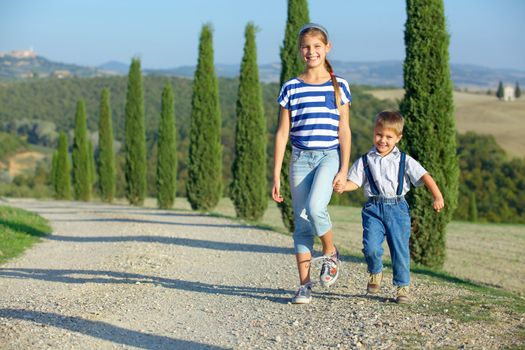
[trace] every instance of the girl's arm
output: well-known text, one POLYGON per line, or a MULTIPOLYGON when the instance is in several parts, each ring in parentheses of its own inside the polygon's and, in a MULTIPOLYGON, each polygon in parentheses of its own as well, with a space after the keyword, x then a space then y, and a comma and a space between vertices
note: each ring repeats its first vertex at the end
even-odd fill
POLYGON ((348 103, 340 107, 339 133, 340 151, 340 167, 339 171, 333 181, 333 185, 339 182, 345 184, 348 171, 351 148, 351 142, 350 115, 350 109, 348 103))
POLYGON ((425 185, 431 193, 434 198, 434 200, 433 207, 436 212, 440 212, 440 211, 444 206, 444 200, 442 195, 436 183, 432 177, 427 173, 423 175, 422 179, 425 185))
POLYGON ((276 133, 275 138, 274 161, 274 167, 273 176, 274 182, 272 190, 272 197, 274 201, 282 203, 283 199, 280 193, 280 177, 282 166, 290 129, 290 113, 288 109, 281 107, 280 110, 279 124, 276 133))

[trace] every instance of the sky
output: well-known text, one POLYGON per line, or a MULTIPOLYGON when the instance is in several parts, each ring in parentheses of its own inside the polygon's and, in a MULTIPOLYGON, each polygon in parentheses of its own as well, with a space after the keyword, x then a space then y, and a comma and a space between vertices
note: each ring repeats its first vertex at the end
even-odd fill
MULTIPOLYGON (((132 57, 141 57, 142 68, 170 68, 196 64, 198 52, 198 40, 203 23, 212 23, 215 62, 222 64, 240 64, 244 42, 244 30, 247 23, 252 22, 260 29, 256 36, 258 64, 280 62, 279 51, 283 41, 287 11, 287 0, 52 0, 0 0, 0 52, 33 49, 37 54, 58 62, 95 66, 111 61, 129 63, 132 57)), ((525 71, 525 0, 444 0, 448 31, 450 35, 450 62, 458 64, 473 64, 493 68, 507 68, 525 71)), ((372 61, 403 60, 405 56, 404 29, 406 18, 405 0, 308 0, 310 20, 323 25, 328 29, 333 46, 329 59, 342 61, 372 61)))

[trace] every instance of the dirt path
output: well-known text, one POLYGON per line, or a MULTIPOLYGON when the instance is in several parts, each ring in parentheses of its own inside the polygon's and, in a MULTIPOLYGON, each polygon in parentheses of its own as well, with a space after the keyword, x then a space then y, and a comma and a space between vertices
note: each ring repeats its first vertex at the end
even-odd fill
POLYGON ((150 349, 289 348, 294 349, 444 347, 497 348, 519 342, 513 334, 514 329, 523 329, 523 317, 492 310, 490 319, 462 322, 434 311, 434 306, 471 296, 472 292, 421 277, 414 279, 414 292, 417 302, 406 307, 392 303, 393 289, 388 281, 380 297, 368 297, 364 293, 366 267, 360 262, 345 260, 340 282, 328 291, 316 287, 313 304, 298 306, 287 303, 296 288, 296 272, 290 237, 225 219, 207 216, 192 212, 159 210, 87 203, 22 200, 9 200, 7 204, 36 212, 49 220, 55 232, 19 258, 0 267, 0 349, 84 348, 89 349, 140 348, 150 349))

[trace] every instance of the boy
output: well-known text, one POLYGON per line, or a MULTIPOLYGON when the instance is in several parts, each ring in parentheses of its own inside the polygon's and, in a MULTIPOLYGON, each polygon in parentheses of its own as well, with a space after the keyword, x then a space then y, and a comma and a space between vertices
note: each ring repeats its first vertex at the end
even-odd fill
POLYGON ((376 115, 373 141, 374 145, 368 153, 364 155, 353 164, 348 174, 348 179, 346 183, 338 182, 334 185, 334 190, 339 193, 346 191, 352 191, 363 186, 365 195, 368 199, 362 210, 363 238, 363 252, 368 266, 369 278, 366 291, 371 294, 377 294, 380 289, 382 278, 382 259, 383 251, 382 244, 386 236, 392 259, 393 275, 393 283, 397 288, 397 303, 410 303, 409 293, 410 277, 410 264, 409 241, 411 229, 411 224, 408 205, 404 198, 410 187, 410 182, 415 186, 425 185, 434 197, 433 208, 438 213, 444 206, 443 197, 438 187, 433 179, 419 163, 411 157, 399 151, 396 145, 401 140, 404 123, 404 119, 398 112, 390 111, 384 111, 376 115))

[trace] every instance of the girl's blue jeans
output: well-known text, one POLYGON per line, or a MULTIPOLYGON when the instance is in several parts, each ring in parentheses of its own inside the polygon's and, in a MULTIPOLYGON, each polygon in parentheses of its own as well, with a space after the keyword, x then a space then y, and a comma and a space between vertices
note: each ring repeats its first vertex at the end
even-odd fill
POLYGON ((302 150, 294 148, 292 151, 290 167, 290 183, 295 221, 295 229, 293 235, 295 253, 313 253, 314 236, 321 236, 328 232, 332 226, 327 207, 330 201, 333 190, 332 184, 340 165, 339 149, 329 150, 302 150))
POLYGON ((410 262, 409 243, 411 228, 411 223, 408 205, 404 198, 370 198, 363 208, 362 212, 363 234, 363 251, 368 267, 368 272, 375 274, 381 272, 383 268, 382 257, 384 252, 382 247, 385 237, 389 248, 392 261, 393 277, 393 284, 397 286, 408 286, 410 283, 410 262))

